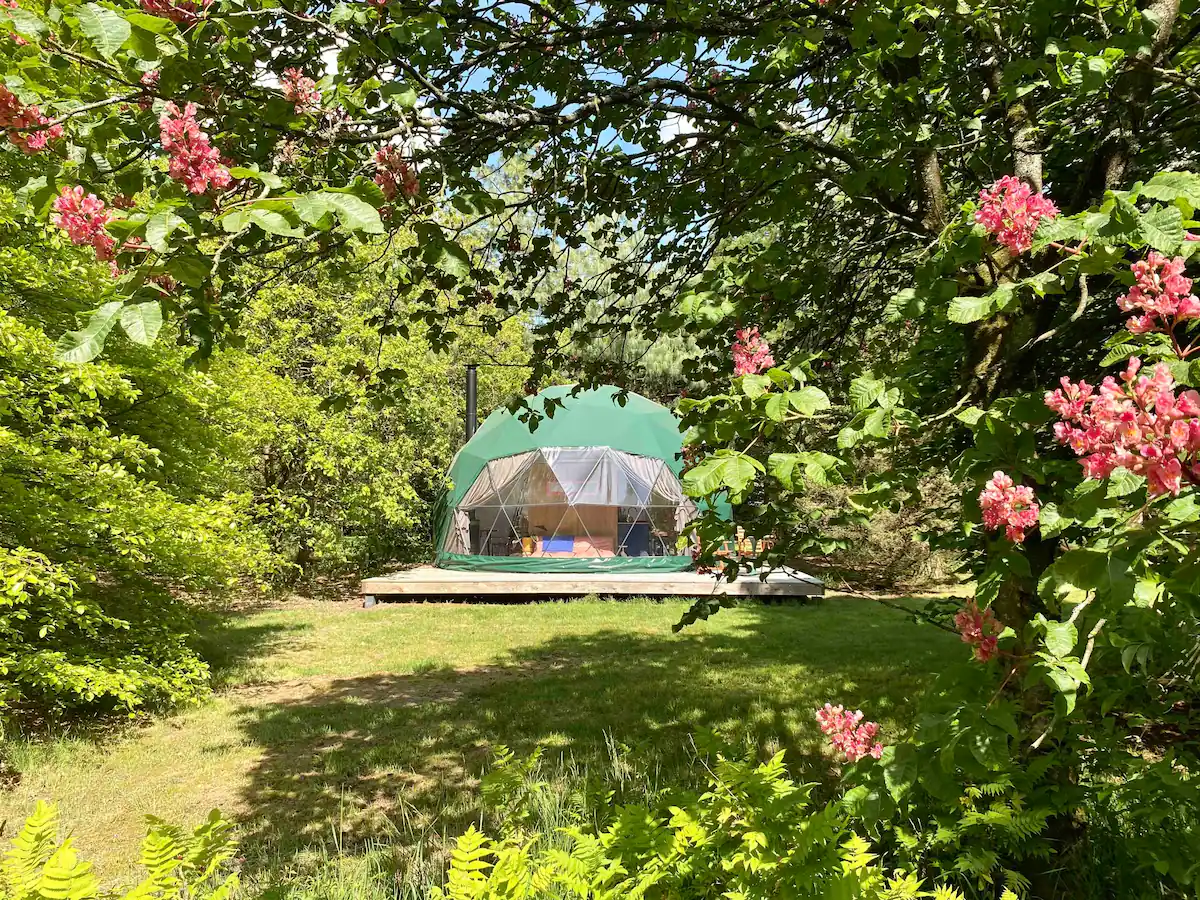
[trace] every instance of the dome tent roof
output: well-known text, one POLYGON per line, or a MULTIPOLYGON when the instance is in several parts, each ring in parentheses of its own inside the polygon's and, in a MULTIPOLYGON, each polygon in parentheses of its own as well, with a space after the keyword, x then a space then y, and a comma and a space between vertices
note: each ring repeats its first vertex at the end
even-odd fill
POLYGON ((546 400, 562 400, 563 406, 555 408, 553 418, 543 415, 535 431, 506 408, 494 410, 453 460, 448 474, 453 484, 447 498, 451 507, 455 506, 474 482, 489 461, 540 448, 604 446, 629 453, 664 460, 677 476, 683 467, 679 456, 682 445, 679 421, 669 409, 636 393, 625 392, 623 406, 616 400, 622 390, 608 384, 571 396, 573 384, 547 388, 527 400, 530 408, 542 414, 546 400))

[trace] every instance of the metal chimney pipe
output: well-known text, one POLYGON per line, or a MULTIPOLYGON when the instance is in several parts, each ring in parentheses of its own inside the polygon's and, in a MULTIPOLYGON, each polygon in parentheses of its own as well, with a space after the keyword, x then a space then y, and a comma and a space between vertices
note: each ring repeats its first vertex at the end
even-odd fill
POLYGON ((467 364, 466 369, 466 401, 465 424, 465 440, 469 441, 475 432, 477 425, 477 364, 467 364))

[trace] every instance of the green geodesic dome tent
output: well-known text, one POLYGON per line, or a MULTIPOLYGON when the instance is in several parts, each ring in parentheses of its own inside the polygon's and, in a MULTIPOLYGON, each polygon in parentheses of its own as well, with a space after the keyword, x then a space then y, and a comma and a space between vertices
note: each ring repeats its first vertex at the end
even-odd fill
POLYGON ((542 413, 546 400, 561 400, 552 417, 543 417, 535 431, 506 409, 495 410, 454 458, 449 473, 452 484, 439 507, 436 531, 437 565, 445 568, 487 571, 561 572, 616 571, 684 571, 692 566, 690 550, 678 548, 678 537, 697 512, 695 503, 684 495, 680 482, 682 437, 678 420, 669 409, 644 397, 608 385, 571 395, 572 385, 546 389, 528 400, 530 408, 542 413))

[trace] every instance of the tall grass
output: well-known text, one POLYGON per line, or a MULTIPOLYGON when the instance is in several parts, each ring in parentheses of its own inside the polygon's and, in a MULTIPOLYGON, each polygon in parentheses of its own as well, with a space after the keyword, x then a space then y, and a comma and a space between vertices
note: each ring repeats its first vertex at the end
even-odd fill
MULTIPOLYGON (((624 746, 606 733, 606 755, 598 762, 584 763, 570 755, 516 757, 500 747, 482 784, 487 803, 476 825, 490 834, 521 834, 536 847, 541 844, 567 846, 561 829, 581 825, 597 831, 605 827, 614 808, 625 802, 648 803, 665 793, 658 761, 641 762, 624 746)), ((400 809, 376 837, 351 849, 344 847, 335 829, 327 840, 293 856, 291 865, 248 880, 247 895, 269 900, 427 900, 431 886, 444 886, 449 855, 458 834, 431 833, 400 809)))

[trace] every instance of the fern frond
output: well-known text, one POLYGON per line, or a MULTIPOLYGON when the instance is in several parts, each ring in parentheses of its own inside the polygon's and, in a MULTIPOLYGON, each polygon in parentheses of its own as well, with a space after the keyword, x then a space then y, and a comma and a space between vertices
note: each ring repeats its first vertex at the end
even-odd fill
POLYGON ((1014 895, 1014 900, 1026 896, 1030 888, 1031 884, 1030 880, 1025 876, 1019 872, 1009 869, 1004 869, 1003 874, 1006 887, 1006 891, 1014 895))
POLYGON ((234 836, 235 825, 223 818, 218 809, 212 809, 205 823, 195 828, 187 845, 183 867, 198 874, 194 878, 204 882, 213 876, 221 866, 235 856, 238 848, 234 836))
POLYGON ((79 860, 78 855, 72 846, 72 840, 68 839, 55 850, 42 868, 35 893, 39 897, 48 900, 91 900, 98 895, 98 883, 92 871, 91 863, 79 860))
POLYGON ((478 900, 486 896, 487 876, 494 853, 491 841, 472 825, 464 834, 459 837, 451 854, 451 860, 447 878, 448 897, 452 900, 478 900))
POLYGON ((39 883, 42 870, 56 850, 59 821, 57 809, 53 804, 38 800, 33 811, 18 834, 14 838, 0 868, 0 877, 10 894, 17 900, 35 893, 39 883))
POLYGON ((897 872, 887 880, 887 886, 883 896, 890 900, 912 900, 923 895, 921 891, 923 880, 917 877, 915 873, 897 872))

